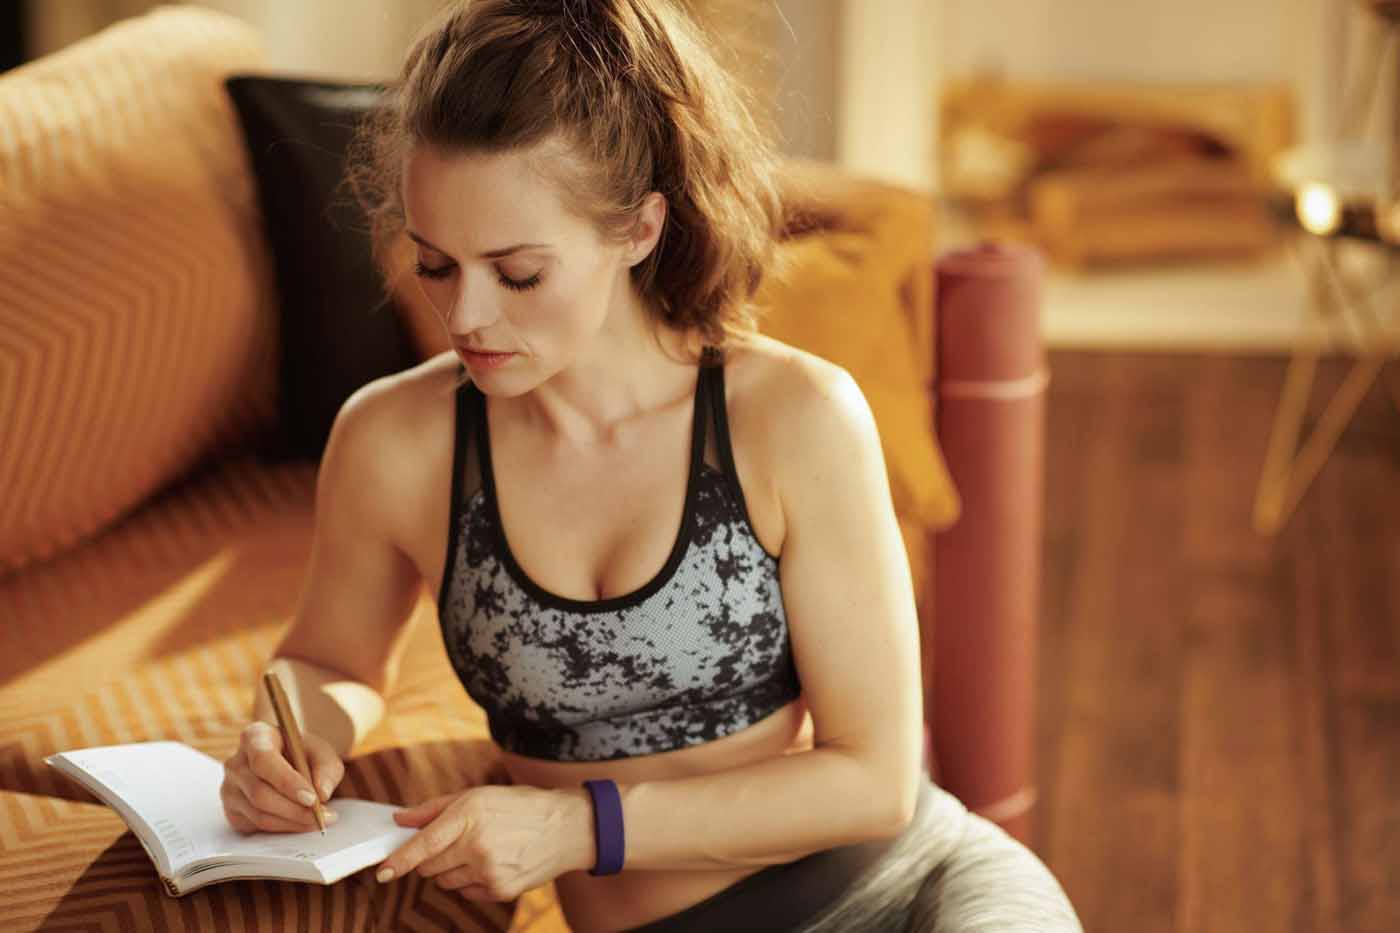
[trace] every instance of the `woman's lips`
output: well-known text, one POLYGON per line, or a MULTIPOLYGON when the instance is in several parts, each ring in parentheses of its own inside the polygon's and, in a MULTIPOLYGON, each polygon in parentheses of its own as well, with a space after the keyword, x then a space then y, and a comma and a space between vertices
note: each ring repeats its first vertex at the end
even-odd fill
POLYGON ((502 365, 516 354, 509 352, 480 352, 469 350, 465 348, 458 349, 466 363, 475 367, 488 369, 502 365))

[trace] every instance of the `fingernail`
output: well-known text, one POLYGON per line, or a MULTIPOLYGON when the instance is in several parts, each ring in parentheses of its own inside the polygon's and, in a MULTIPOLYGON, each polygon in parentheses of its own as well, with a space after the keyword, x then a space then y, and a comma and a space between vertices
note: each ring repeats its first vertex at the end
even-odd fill
POLYGON ((323 800, 328 800, 331 796, 334 788, 330 781, 320 784, 320 790, 323 800))
POLYGON ((303 805, 310 806, 316 803, 317 799, 313 791, 304 789, 297 793, 298 799, 303 805))
POLYGON ((394 869, 387 867, 379 871, 376 876, 377 881, 382 883, 391 880, 394 876, 394 869))

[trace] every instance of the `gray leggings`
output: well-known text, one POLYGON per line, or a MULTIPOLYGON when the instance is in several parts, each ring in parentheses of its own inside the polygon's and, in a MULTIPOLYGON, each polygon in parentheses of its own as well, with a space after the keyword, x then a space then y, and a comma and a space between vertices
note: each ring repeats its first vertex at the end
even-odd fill
POLYGON ((1004 933, 1083 933, 1079 921, 1063 889, 1040 859, 997 825, 970 811, 955 797, 925 777, 915 818, 899 837, 821 851, 792 862, 767 867, 687 909, 633 929, 626 933, 718 933, 722 931, 773 931, 777 933, 1004 933))

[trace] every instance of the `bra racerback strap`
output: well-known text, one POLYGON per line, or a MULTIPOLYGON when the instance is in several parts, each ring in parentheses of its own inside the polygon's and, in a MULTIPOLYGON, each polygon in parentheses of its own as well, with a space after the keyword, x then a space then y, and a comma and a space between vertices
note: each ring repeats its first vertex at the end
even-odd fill
POLYGON ((728 423, 724 377, 725 361, 723 351, 715 347, 706 347, 705 357, 710 362, 701 373, 710 380, 707 393, 710 406, 714 435, 722 471, 729 483, 743 513, 747 515, 747 507, 733 457, 728 423))
POLYGON ((454 516, 465 502, 481 488, 480 460, 477 445, 479 420, 482 416, 481 409, 482 395, 473 382, 468 381, 457 388, 455 401, 456 419, 454 446, 453 487, 452 509, 454 516))
MULTIPOLYGON (((452 583, 457 551, 460 546, 461 516, 467 502, 480 486, 480 472, 474 452, 476 410, 474 394, 477 390, 473 383, 468 382, 455 387, 453 403, 453 457, 451 467, 450 502, 448 540, 437 603, 439 607, 446 605, 452 583)), ((464 372, 459 363, 458 377, 464 372)))

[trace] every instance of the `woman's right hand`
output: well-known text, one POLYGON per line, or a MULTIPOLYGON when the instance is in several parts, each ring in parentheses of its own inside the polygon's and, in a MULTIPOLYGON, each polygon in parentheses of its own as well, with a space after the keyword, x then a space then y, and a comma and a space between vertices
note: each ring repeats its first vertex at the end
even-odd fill
MULTIPOLYGON (((270 723, 255 720, 242 730, 238 751, 224 762, 225 774, 220 793, 227 820, 239 833, 268 832, 304 832, 318 829, 311 806, 299 801, 298 793, 311 790, 284 753, 281 729, 270 723)), ((304 732, 303 742, 318 797, 322 803, 328 801, 344 775, 344 766, 334 748, 323 738, 304 732)), ((338 817, 327 808, 325 812, 328 827, 338 817)))

